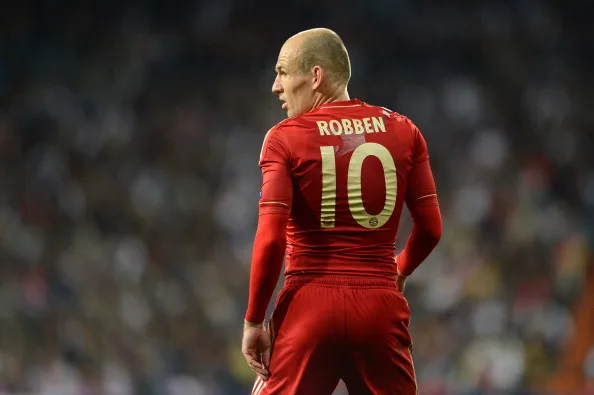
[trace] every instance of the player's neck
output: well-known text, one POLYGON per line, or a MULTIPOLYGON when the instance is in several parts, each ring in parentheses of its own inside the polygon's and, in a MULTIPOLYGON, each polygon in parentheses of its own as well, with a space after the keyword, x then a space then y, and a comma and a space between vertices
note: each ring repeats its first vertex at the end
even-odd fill
POLYGON ((342 90, 332 95, 326 95, 320 94, 315 97, 312 109, 314 109, 326 104, 339 101, 346 101, 350 100, 349 94, 347 90, 342 90))

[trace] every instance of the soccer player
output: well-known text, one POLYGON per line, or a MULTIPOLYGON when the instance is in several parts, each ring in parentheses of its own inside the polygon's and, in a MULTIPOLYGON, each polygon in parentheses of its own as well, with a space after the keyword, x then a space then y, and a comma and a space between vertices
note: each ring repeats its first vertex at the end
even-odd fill
POLYGON ((264 139, 259 163, 263 176, 258 223, 252 260, 248 307, 245 319, 242 351, 250 367, 258 374, 252 394, 331 394, 342 378, 351 394, 388 394, 411 395, 417 392, 408 328, 410 313, 403 291, 406 279, 437 245, 442 233, 441 216, 425 140, 416 126, 403 115, 348 97, 347 86, 351 74, 349 57, 340 36, 328 29, 312 29, 300 33, 287 40, 280 50, 272 92, 278 94, 289 117, 269 130, 264 139), (404 202, 414 221, 414 227, 403 251, 395 258, 395 241, 404 202), (278 279, 285 254, 286 258, 286 280, 266 330, 263 324, 266 310, 278 279))

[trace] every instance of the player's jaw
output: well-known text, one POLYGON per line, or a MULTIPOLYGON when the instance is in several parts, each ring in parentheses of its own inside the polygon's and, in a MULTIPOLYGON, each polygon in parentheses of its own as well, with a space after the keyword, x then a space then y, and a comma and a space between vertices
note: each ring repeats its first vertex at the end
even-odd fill
POLYGON ((286 111, 288 117, 293 117, 302 114, 311 110, 313 104, 311 91, 308 91, 306 86, 301 85, 289 91, 285 90, 279 95, 279 99, 282 103, 281 108, 286 111))
POLYGON ((281 99, 282 103, 281 108, 287 113, 287 117, 291 118, 292 117, 298 114, 296 110, 297 105, 296 107, 295 103, 290 103, 288 102, 290 101, 281 99))

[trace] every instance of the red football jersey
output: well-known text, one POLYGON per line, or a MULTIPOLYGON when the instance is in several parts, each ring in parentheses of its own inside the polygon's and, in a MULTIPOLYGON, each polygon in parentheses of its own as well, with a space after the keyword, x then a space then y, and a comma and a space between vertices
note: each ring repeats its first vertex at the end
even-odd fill
MULTIPOLYGON (((394 260, 396 238, 404 201, 410 203, 436 194, 434 181, 408 185, 409 175, 414 167, 428 160, 427 146, 418 128, 406 117, 381 107, 373 106, 354 99, 320 106, 314 110, 283 121, 271 129, 265 137, 259 163, 263 169, 271 164, 279 165, 289 173, 292 184, 292 195, 289 220, 287 226, 286 275, 301 273, 376 275, 393 279, 396 274, 396 266, 394 260)), ((263 197, 260 204, 283 205, 283 197, 275 197, 272 201, 263 197)))

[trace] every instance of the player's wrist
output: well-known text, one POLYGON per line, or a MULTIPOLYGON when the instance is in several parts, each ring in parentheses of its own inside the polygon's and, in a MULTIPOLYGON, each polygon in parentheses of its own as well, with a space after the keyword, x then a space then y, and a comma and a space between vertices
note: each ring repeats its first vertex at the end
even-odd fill
POLYGON ((263 321, 259 323, 251 322, 246 319, 244 319, 244 328, 264 328, 264 324, 263 321))

